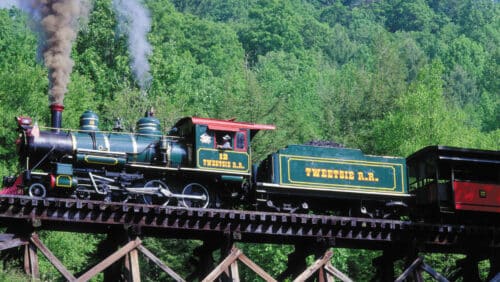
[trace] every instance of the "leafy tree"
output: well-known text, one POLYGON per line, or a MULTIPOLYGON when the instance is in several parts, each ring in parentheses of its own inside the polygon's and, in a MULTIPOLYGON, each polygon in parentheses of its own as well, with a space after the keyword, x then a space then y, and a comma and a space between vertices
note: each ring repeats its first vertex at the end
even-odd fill
MULTIPOLYGON (((84 272, 89 265, 98 263, 92 255, 99 241, 103 239, 102 236, 97 236, 80 233, 71 233, 50 231, 52 232, 40 232, 40 239, 63 264, 72 273, 84 272)), ((43 255, 39 255, 40 261, 40 269, 41 279, 44 281, 65 281, 58 272, 43 255)))
POLYGON ((434 31, 437 27, 435 20, 437 18, 433 10, 428 5, 425 0, 409 1, 393 0, 395 1, 390 1, 390 5, 386 5, 388 9, 385 12, 385 16, 387 20, 386 24, 389 30, 394 32, 399 30, 410 31, 422 31, 427 30, 434 31))
POLYGON ((398 107, 383 119, 374 121, 374 130, 371 136, 374 142, 374 149, 378 152, 405 156, 425 146, 439 144, 445 144, 450 146, 483 147, 484 144, 476 129, 467 127, 466 116, 464 112, 457 108, 449 105, 444 99, 442 86, 443 82, 441 78, 444 66, 438 61, 434 61, 429 67, 423 69, 416 81, 412 83, 407 93, 398 100, 398 107))
MULTIPOLYGON (((240 247, 243 253, 252 260, 259 263, 259 266, 263 267, 263 269, 273 277, 276 277, 280 274, 286 269, 286 265, 287 259, 289 253, 293 252, 293 247, 289 245, 256 244, 239 244, 238 247, 240 247)), ((245 281, 262 281, 257 275, 253 273, 249 270, 245 267, 241 267, 241 277, 245 277, 245 281)))
POLYGON ((360 47, 357 43, 352 41, 349 36, 348 29, 341 25, 337 24, 332 27, 331 35, 327 38, 328 42, 326 42, 323 51, 328 58, 334 63, 339 65, 343 65, 347 63, 352 60, 356 53, 357 54, 360 47))
POLYGON ((476 84, 476 80, 459 65, 456 65, 454 69, 445 78, 446 83, 445 94, 450 101, 455 101, 458 106, 462 107, 469 103, 477 104, 480 98, 480 94, 476 84))
POLYGON ((291 121, 294 127, 286 131, 279 131, 274 133, 274 140, 273 149, 277 149, 290 143, 290 141, 297 143, 303 143, 315 138, 321 133, 315 128, 310 126, 319 119, 319 113, 316 109, 320 102, 315 92, 315 86, 318 75, 315 58, 307 55, 303 54, 304 57, 299 57, 283 52, 271 52, 266 57, 261 57, 257 66, 258 79, 267 98, 267 102, 273 114, 274 119, 271 121, 279 128, 287 128, 291 121))
POLYGON ((180 0, 172 0, 177 9, 185 13, 190 13, 215 21, 221 21, 225 22, 230 21, 237 21, 248 17, 248 8, 256 2, 255 0, 249 1, 227 0, 206 0, 202 1, 198 0, 192 0, 188 1, 180 0))
POLYGON ((351 11, 348 7, 344 5, 338 0, 328 5, 323 9, 321 11, 320 17, 321 21, 328 23, 332 27, 338 24, 345 26, 349 26, 351 19, 351 11))
POLYGON ((465 71, 476 77, 480 78, 483 70, 486 58, 486 55, 481 45, 462 35, 451 42, 446 53, 443 57, 443 62, 449 70, 454 69, 455 65, 460 65, 463 69, 465 71))
POLYGON ((125 38, 118 36, 117 32, 115 16, 111 6, 111 0, 95 1, 88 25, 80 32, 75 43, 73 55, 75 62, 74 70, 83 75, 93 82, 93 88, 97 94, 99 99, 103 101, 112 97, 114 92, 134 83, 129 65, 129 57, 127 54, 127 47, 125 38))
MULTIPOLYGON (((190 240, 172 239, 164 240, 166 239, 146 238, 144 241, 144 245, 158 257, 167 265, 182 277, 185 278, 189 276, 194 270, 195 266, 192 261, 192 253, 195 248, 201 245, 201 241, 190 240)), ((142 280, 147 281, 171 281, 172 279, 167 274, 152 263, 147 263, 143 260, 141 260, 141 272, 142 280)))
POLYGON ((500 101, 498 93, 491 93, 486 91, 482 93, 479 103, 479 111, 476 106, 475 113, 480 117, 478 117, 482 122, 482 128, 487 132, 498 130, 500 129, 499 121, 500 119, 500 101))
MULTIPOLYGON (((498 7, 497 3, 491 1, 483 0, 477 1, 468 0, 460 2, 458 6, 458 10, 454 19, 462 28, 463 32, 467 35, 471 35, 476 34, 476 31, 481 29, 488 24, 494 21, 496 16, 498 17, 498 7)), ((496 20, 498 22, 498 18, 496 20)))
POLYGON ((272 0, 270 1, 259 1, 258 4, 249 11, 249 22, 247 26, 239 31, 239 36, 244 48, 249 56, 250 62, 256 62, 258 55, 264 55, 271 51, 277 51, 282 50, 288 52, 303 48, 303 40, 300 34, 301 24, 301 18, 296 15, 288 2, 282 1, 272 0))
POLYGON ((25 274, 21 273, 17 270, 7 268, 7 269, 2 265, 0 263, 0 279, 1 281, 5 281, 20 282, 29 281, 30 278, 25 274))

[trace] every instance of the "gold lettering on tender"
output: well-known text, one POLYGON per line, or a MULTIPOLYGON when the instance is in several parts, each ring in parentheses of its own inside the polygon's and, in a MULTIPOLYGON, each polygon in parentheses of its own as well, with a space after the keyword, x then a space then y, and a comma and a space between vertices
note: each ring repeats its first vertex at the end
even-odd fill
POLYGON ((328 169, 323 169, 306 167, 304 168, 305 176, 308 177, 318 178, 331 179, 354 180, 355 180, 356 176, 357 173, 358 177, 358 180, 363 181, 369 180, 364 177, 363 172, 358 172, 346 170, 328 169))
POLYGON ((358 172, 358 181, 364 181, 364 173, 362 172, 358 172))
POLYGON ((306 167, 305 170, 306 176, 309 177, 311 176, 311 170, 313 169, 309 168, 306 167))
POLYGON ((368 181, 373 181, 371 182, 375 181, 374 173, 373 172, 369 172, 371 173, 368 173, 368 181))
POLYGON ((379 179, 374 176, 376 175, 372 172, 368 172, 366 176, 363 172, 359 172, 357 173, 358 175, 357 179, 358 181, 375 182, 379 182, 379 179))
MULTIPOLYGON (((341 170, 335 169, 326 169, 306 167, 305 166, 304 170, 306 177, 329 179, 353 180, 367 182, 379 182, 379 178, 375 177, 375 172, 368 172, 366 173, 362 171, 341 170)), ((233 166, 234 168, 234 163, 233 166)))
POLYGON ((354 180, 355 176, 355 175, 354 171, 349 171, 349 178, 347 179, 352 180, 354 180))

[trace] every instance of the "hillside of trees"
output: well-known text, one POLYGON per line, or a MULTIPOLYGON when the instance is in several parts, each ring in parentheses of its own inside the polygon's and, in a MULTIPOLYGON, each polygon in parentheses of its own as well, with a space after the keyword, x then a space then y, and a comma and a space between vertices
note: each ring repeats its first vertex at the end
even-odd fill
MULTIPOLYGON (((152 18, 152 28, 147 37, 154 50, 149 59, 153 81, 145 94, 139 89, 131 71, 126 36, 118 31, 111 0, 94 0, 89 22, 81 29, 73 46, 72 57, 75 63, 64 105, 63 127, 77 128, 80 114, 89 108, 99 113, 102 129, 111 129, 116 118, 121 117, 129 130, 148 107, 153 106, 165 129, 184 116, 235 118, 240 121, 275 124, 278 130, 258 135, 253 144, 254 161, 259 161, 266 155, 289 144, 299 144, 314 140, 331 140, 370 154, 406 156, 427 145, 441 145, 500 150, 500 6, 496 0, 392 0, 382 1, 360 0, 144 0, 152 18)), ((14 117, 28 114, 44 126, 49 123, 47 71, 39 55, 37 41, 26 15, 17 8, 0 10, 0 176, 15 174, 17 169, 14 141, 16 137, 14 117)), ((82 271, 102 236, 45 232, 40 235, 58 257, 74 272, 82 271)), ((337 250, 334 265, 356 280, 365 281, 373 272, 370 260, 377 252, 337 250)), ((150 240, 145 242, 156 249, 164 261, 185 276, 191 272, 187 256, 174 250, 191 250, 201 242, 150 240)), ((275 276, 284 269, 290 246, 242 246, 246 254, 275 276)), ((442 270, 454 262, 454 255, 430 256, 430 264, 442 270)), ((57 271, 42 260, 42 280, 58 281, 57 271)), ((23 280, 22 275, 3 269, 0 278, 10 276, 23 280)), ((162 279, 156 271, 151 269, 152 281, 162 279)))

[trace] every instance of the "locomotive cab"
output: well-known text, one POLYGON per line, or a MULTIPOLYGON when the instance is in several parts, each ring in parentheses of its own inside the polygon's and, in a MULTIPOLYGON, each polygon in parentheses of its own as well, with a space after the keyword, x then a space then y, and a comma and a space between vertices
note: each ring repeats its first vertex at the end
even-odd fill
POLYGON ((250 123, 236 122, 232 120, 221 120, 206 118, 188 117, 178 121, 170 132, 170 134, 181 138, 188 149, 189 162, 194 167, 205 171, 222 172, 228 175, 241 176, 249 176, 251 167, 250 148, 251 138, 260 130, 271 130, 276 128, 272 125, 254 124, 250 123))
POLYGON ((194 175, 196 174, 199 183, 193 183, 189 189, 204 189, 217 198, 217 202, 235 202, 227 199, 241 199, 246 197, 249 190, 251 171, 251 138, 260 130, 271 130, 276 127, 270 125, 256 124, 206 118, 186 117, 177 122, 169 134, 179 139, 187 148, 188 162, 194 175))
POLYGON ((438 146, 431 146, 422 149, 407 158, 407 164, 409 172, 409 186, 411 193, 415 194, 419 216, 425 218, 443 218, 450 214, 458 220, 458 215, 465 215, 476 212, 500 213, 500 152, 496 151, 457 148, 438 146))

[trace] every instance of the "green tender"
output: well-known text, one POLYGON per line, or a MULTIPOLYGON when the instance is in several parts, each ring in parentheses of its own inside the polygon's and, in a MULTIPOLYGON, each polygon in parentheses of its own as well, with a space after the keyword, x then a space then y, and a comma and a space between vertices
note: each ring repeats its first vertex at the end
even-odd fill
POLYGON ((398 194, 407 194, 405 158, 364 155, 359 149, 334 148, 302 145, 291 145, 273 154, 274 177, 273 182, 280 185, 295 187, 302 189, 325 190, 370 192, 398 194))

